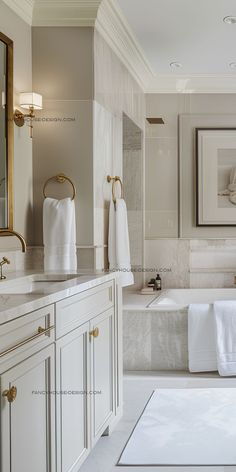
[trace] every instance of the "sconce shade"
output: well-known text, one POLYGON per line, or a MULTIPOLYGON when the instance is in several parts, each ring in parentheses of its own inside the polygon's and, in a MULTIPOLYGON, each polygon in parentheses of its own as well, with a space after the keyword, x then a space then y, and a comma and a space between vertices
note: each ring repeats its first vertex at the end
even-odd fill
POLYGON ((23 108, 28 109, 32 108, 36 110, 41 110, 42 108, 42 95, 32 92, 26 92, 24 93, 20 93, 20 106, 23 108))

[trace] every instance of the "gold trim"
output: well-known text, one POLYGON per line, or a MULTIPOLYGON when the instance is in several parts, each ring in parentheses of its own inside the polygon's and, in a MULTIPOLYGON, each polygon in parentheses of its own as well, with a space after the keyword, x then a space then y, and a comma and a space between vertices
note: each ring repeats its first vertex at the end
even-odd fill
POLYGON ((3 397, 7 397, 8 402, 10 403, 14 402, 17 396, 17 388, 14 386, 13 386, 8 390, 3 391, 2 395, 3 397))
POLYGON ((74 200, 76 195, 76 188, 73 182, 70 178, 63 174, 58 174, 58 175, 51 177, 46 181, 43 188, 43 192, 44 198, 47 198, 46 192, 46 188, 49 182, 51 181, 55 181, 59 183, 63 183, 66 181, 70 183, 72 187, 73 193, 72 200, 74 200))
POLYGON ((95 338, 97 338, 99 335, 99 328, 96 327, 96 328, 91 331, 90 332, 89 334, 95 338))
POLYGON ((121 178, 118 176, 113 177, 109 175, 107 175, 107 182, 110 183, 112 182, 112 198, 115 205, 116 203, 115 186, 116 183, 119 182, 121 187, 121 198, 124 198, 124 194, 123 185, 121 178))
POLYGON ((54 329, 54 325, 51 326, 45 329, 39 327, 37 333, 26 339, 18 343, 12 347, 7 349, 4 351, 0 353, 0 358, 12 352, 21 347, 38 338, 45 334, 47 335, 50 331, 54 329))
POLYGON ((7 85, 6 89, 7 101, 7 176, 8 198, 8 216, 7 227, 2 229, 7 229, 12 230, 13 228, 13 185, 14 163, 14 139, 13 116, 13 41, 4 34, 0 32, 0 41, 6 44, 7 48, 7 85))

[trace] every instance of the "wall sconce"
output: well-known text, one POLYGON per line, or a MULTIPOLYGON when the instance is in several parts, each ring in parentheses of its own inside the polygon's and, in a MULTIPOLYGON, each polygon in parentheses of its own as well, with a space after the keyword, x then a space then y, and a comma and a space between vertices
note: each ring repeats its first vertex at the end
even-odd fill
POLYGON ((33 118, 35 117, 34 112, 34 110, 41 110, 42 108, 42 95, 32 92, 27 92, 23 93, 20 93, 20 106, 25 109, 29 110, 29 114, 25 114, 20 111, 16 109, 14 113, 14 121, 16 125, 20 127, 24 126, 26 117, 27 118, 29 118, 30 122, 29 126, 30 130, 30 138, 34 137, 33 136, 33 118))

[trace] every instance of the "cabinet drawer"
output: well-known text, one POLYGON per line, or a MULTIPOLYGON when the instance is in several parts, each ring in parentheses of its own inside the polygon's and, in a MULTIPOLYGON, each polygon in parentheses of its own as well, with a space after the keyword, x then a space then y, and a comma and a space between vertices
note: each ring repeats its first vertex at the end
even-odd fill
POLYGON ((60 337, 91 319, 104 311, 105 311, 114 306, 114 280, 105 283, 74 296, 61 301, 56 304, 56 338, 60 337))
POLYGON ((53 341, 55 336, 54 325, 54 305, 49 306, 28 314, 20 318, 0 326, 0 362, 4 362, 15 356, 19 356, 27 350, 36 346, 40 349, 47 346, 53 341))

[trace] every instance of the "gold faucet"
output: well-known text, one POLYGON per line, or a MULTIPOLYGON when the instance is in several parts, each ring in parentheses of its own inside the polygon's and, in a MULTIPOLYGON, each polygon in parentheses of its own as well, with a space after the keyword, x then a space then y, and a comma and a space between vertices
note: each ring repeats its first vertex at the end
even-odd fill
POLYGON ((1 262, 0 263, 0 279, 1 281, 6 279, 6 276, 3 275, 3 266, 6 264, 10 264, 10 261, 5 257, 3 257, 1 262))
POLYGON ((26 242, 23 236, 19 233, 13 230, 8 229, 6 230, 0 230, 0 236, 8 236, 13 235, 17 237, 20 240, 22 248, 22 252, 25 253, 26 251, 26 242))

